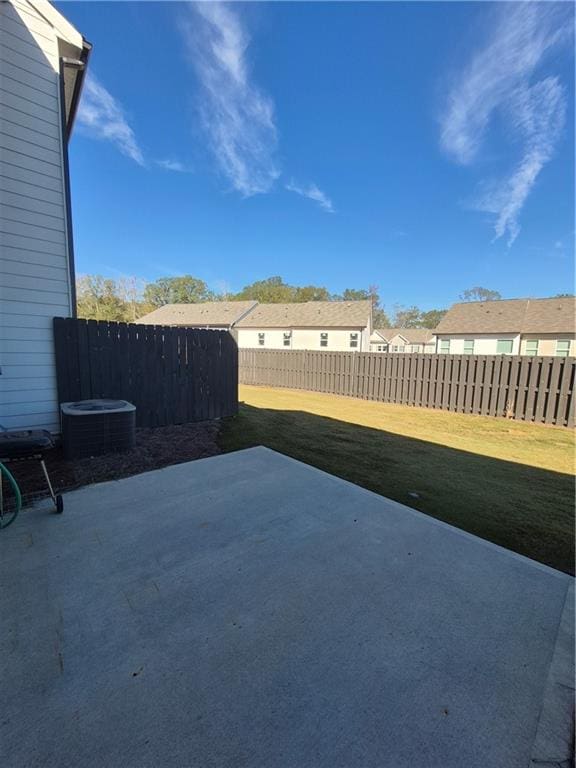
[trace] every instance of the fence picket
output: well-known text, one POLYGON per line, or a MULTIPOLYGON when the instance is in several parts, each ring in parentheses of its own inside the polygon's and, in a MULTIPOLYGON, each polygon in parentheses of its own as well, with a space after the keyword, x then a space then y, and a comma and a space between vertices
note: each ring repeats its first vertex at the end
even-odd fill
POLYGON ((557 396, 557 405, 555 423, 561 426, 566 426, 569 420, 568 405, 568 398, 573 388, 574 380, 574 361, 571 361, 567 358, 562 358, 562 373, 560 377, 560 384, 557 396))
POLYGON ((527 394, 528 376, 529 372, 530 358, 526 357, 522 357, 520 361, 520 368, 518 378, 516 402, 514 415, 516 419, 524 419, 525 414, 527 394))

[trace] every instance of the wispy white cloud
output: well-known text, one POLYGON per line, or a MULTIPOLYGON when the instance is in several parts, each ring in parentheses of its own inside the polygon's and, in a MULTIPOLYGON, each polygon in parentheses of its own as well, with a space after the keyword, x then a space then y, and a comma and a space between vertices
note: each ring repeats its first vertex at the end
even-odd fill
POLYGON ((120 103, 104 86, 92 72, 87 75, 77 116, 78 125, 81 131, 92 138, 111 142, 119 151, 142 167, 156 166, 168 171, 181 172, 190 171, 184 164, 173 158, 156 160, 150 164, 146 159, 123 107, 120 103))
POLYGON ((514 128, 524 139, 523 157, 510 174, 500 182, 493 184, 478 197, 475 207, 479 210, 495 214, 496 218, 494 226, 496 239, 508 235, 508 244, 511 245, 519 234, 520 228, 518 220, 520 212, 542 169, 552 157, 565 120, 565 98, 564 91, 557 78, 549 77, 528 88, 520 89, 512 100, 515 108, 514 128))
POLYGON ((322 190, 318 188, 316 184, 312 183, 303 186, 296 184, 293 180, 286 184, 285 183, 285 188, 290 191, 314 201, 324 210, 329 213, 334 213, 333 203, 330 199, 322 190))
POLYGON ((277 138, 273 101, 255 85, 250 75, 247 56, 250 40, 235 9, 218 2, 192 3, 182 26, 189 55, 202 89, 201 115, 210 145, 220 169, 236 190, 247 196, 270 191, 280 173, 275 157, 277 138))
POLYGON ((441 146, 457 162, 466 166, 477 160, 489 129, 497 114, 501 119, 513 144, 520 146, 520 158, 513 169, 500 180, 486 183, 472 207, 495 215, 494 229, 496 238, 506 236, 511 246, 520 231, 519 215, 542 169, 552 157, 565 120, 565 93, 557 77, 547 77, 532 84, 531 79, 547 55, 560 44, 570 39, 570 9, 560 3, 522 2, 500 4, 495 13, 489 38, 483 47, 477 51, 449 93, 446 108, 441 118, 441 146))
POLYGON ((141 166, 145 165, 143 153, 137 141, 133 130, 128 121, 127 116, 122 106, 97 79, 93 73, 88 73, 84 87, 77 118, 78 126, 84 133, 97 139, 109 141, 123 154, 130 158, 141 166))
POLYGON ((187 173, 191 172, 191 169, 183 163, 177 160, 171 159, 160 159, 155 161, 155 165, 165 170, 170 171, 183 173, 187 173))

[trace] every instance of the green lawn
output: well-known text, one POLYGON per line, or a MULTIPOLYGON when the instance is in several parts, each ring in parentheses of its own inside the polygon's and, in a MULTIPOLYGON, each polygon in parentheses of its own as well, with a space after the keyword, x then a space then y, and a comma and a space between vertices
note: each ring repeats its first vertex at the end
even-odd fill
POLYGON ((241 404, 239 416, 225 421, 220 437, 222 450, 229 451, 262 444, 312 465, 561 570, 574 573, 574 444, 572 431, 493 418, 457 414, 378 403, 310 392, 245 386, 240 389, 241 404))

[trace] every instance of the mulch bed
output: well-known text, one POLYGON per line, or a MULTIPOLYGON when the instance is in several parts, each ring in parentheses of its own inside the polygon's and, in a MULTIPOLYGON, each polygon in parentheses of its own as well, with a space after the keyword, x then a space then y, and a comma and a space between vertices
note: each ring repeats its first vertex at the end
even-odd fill
MULTIPOLYGON (((217 440, 220 427, 218 421, 153 428, 141 428, 136 430, 136 446, 131 451, 69 461, 64 460, 61 448, 57 448, 46 455, 46 465, 54 488, 57 493, 94 483, 119 479, 171 465, 211 456, 221 453, 217 440)), ((25 503, 48 495, 42 471, 37 461, 10 462, 9 468, 20 486, 25 503)))

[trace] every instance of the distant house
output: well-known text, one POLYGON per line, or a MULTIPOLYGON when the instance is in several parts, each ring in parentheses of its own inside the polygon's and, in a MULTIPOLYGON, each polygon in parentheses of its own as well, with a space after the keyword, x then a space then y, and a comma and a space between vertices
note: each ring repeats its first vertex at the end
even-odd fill
POLYGON ((437 326, 435 333, 437 338, 436 349, 437 353, 468 354, 495 354, 568 356, 575 354, 576 322, 576 299, 571 298, 521 299, 460 303, 453 305, 437 326))
POLYGON ((0 257, 0 424, 7 428, 42 428, 58 431, 59 422, 52 326, 53 316, 71 316, 75 314, 74 269, 67 149, 91 46, 48 0, 10 0, 0 3, 0 37, 2 48, 0 59, 0 257))
POLYGON ((370 351, 375 352, 406 353, 432 353, 436 351, 436 345, 434 331, 427 329, 386 328, 384 329, 375 329, 370 338, 370 351))
POLYGON ((240 348, 287 349, 310 350, 369 351, 370 337, 372 330, 372 304, 370 300, 353 301, 311 302, 283 304, 259 304, 236 324, 238 344, 240 348))
POLYGON ((163 325, 230 330, 257 305, 257 301, 223 301, 219 302, 193 303, 189 304, 167 304, 140 318, 136 323, 152 325, 163 325))

